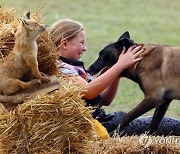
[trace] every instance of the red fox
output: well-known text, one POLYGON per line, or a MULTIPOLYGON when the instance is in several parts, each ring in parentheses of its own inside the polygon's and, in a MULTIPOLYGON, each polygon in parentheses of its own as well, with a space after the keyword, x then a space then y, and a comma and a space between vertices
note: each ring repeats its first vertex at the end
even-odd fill
POLYGON ((16 92, 21 89, 26 89, 35 86, 40 85, 39 80, 42 82, 50 82, 49 77, 46 76, 41 74, 38 68, 37 54, 38 48, 36 40, 39 34, 45 30, 46 29, 46 25, 37 23, 34 19, 30 19, 30 12, 26 12, 28 13, 25 13, 24 17, 20 18, 20 22, 18 26, 17 31, 15 35, 15 45, 13 49, 10 53, 5 59, 5 61, 1 64, 0 69, 0 95, 10 95, 16 92), (30 70, 36 79, 32 80, 33 81, 25 82, 21 81, 21 79, 25 74, 29 72, 30 70))

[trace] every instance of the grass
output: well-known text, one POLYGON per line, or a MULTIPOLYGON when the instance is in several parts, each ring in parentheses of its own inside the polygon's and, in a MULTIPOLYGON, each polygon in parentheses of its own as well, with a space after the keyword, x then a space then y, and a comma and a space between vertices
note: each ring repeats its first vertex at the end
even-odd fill
MULTIPOLYGON (((118 39, 118 38, 123 32, 128 30, 135 41, 141 43, 145 43, 166 44, 174 46, 179 46, 180 42, 180 22, 179 18, 180 10, 180 0, 150 0, 152 1, 144 0, 103 0, 99 1, 93 0, 85 1, 87 0, 45 0, 30 0, 32 1, 24 0, 13 1, 11 0, 1 0, 0 5, 10 7, 14 7, 18 16, 29 9, 32 12, 36 11, 38 7, 46 3, 45 7, 42 9, 41 14, 45 14, 44 19, 49 28, 51 24, 61 18, 70 18, 79 21, 83 23, 86 29, 87 41, 87 45, 88 51, 84 54, 83 59, 87 68, 92 62, 94 62, 98 55, 98 52, 107 44, 118 39)), ((119 110, 129 111, 131 109, 143 99, 143 95, 138 86, 138 85, 126 79, 121 79, 120 87, 117 95, 112 105, 106 108, 107 112, 111 112, 119 110)), ((170 106, 167 115, 171 117, 175 117, 179 118, 180 116, 179 109, 180 111, 180 101, 173 101, 170 106)), ((152 111, 147 114, 152 115, 153 111, 152 111)))

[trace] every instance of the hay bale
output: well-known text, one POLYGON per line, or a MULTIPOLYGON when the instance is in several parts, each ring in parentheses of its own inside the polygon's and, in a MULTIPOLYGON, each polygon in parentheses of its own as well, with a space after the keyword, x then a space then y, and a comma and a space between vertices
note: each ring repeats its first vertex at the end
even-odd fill
POLYGON ((6 24, 11 22, 14 21, 15 17, 14 15, 15 11, 15 9, 13 8, 9 8, 5 6, 0 6, 0 21, 2 25, 2 23, 6 24))
POLYGON ((1 148, 0 152, 5 153, 46 153, 83 153, 87 154, 94 153, 94 150, 90 143, 96 141, 97 137, 92 126, 92 119, 91 112, 92 114, 92 109, 86 107, 84 101, 80 98, 82 97, 79 92, 79 88, 75 85, 64 80, 63 79, 60 89, 48 94, 41 95, 33 99, 28 100, 18 107, 17 109, 10 112, 1 109, 0 118, 0 138, 1 148))
MULTIPOLYGON (((54 153, 94 153, 94 150, 90 143, 96 141, 97 136, 94 130, 91 113, 92 113, 92 109, 85 107, 85 104, 79 92, 80 88, 66 80, 62 79, 60 89, 48 94, 40 95, 33 99, 29 99, 15 109, 9 112, 2 107, 0 109, 0 153, 54 153)), ((0 12, 0 22, 1 32, 0 45, 1 61, 5 60, 5 58, 13 48, 15 42, 14 37, 19 23, 18 19, 14 14, 15 10, 1 7, 0 12)), ((37 39, 38 47, 38 62, 40 71, 50 75, 58 75, 57 64, 56 48, 48 35, 47 31, 37 39)), ((33 17, 40 21, 36 12, 33 17)), ((28 75, 28 79, 32 78, 28 75)))
MULTIPOLYGON (((15 9, 10 9, 1 6, 0 9, 0 29, 1 27, 0 36, 0 59, 4 60, 4 59, 9 53, 13 48, 15 43, 15 39, 14 36, 16 32, 19 22, 18 17, 15 16, 15 9)), ((44 73, 50 75, 54 75, 58 74, 57 61, 56 47, 49 36, 48 31, 45 31, 39 36, 37 40, 38 46, 38 58, 39 70, 44 73)), ((39 17, 37 12, 35 12, 31 17, 37 21, 41 21, 41 17, 40 16, 39 17)), ((32 78, 32 75, 29 76, 25 78, 29 78, 27 80, 32 78)))
POLYGON ((145 154, 161 154, 159 153, 166 154, 179 154, 180 152, 180 137, 172 136, 162 137, 164 136, 149 136, 145 134, 144 136, 144 140, 142 140, 142 136, 127 136, 121 137, 121 138, 117 136, 103 141, 98 144, 96 144, 96 153, 116 154, 140 154, 138 153, 145 154))

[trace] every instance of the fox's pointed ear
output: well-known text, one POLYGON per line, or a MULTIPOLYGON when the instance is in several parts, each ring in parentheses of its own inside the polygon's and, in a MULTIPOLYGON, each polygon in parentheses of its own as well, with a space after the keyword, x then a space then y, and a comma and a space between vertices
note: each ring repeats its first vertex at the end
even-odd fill
POLYGON ((119 38, 118 41, 121 39, 125 38, 129 38, 130 40, 130 35, 128 31, 124 32, 119 38))
POLYGON ((30 19, 30 12, 29 11, 25 13, 24 16, 25 19, 30 19))
POLYGON ((28 24, 25 18, 19 18, 23 25, 25 26, 29 25, 28 24))

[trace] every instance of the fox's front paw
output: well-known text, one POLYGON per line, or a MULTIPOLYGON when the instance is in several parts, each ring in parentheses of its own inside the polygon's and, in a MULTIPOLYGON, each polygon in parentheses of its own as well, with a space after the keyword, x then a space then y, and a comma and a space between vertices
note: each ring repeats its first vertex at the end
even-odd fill
POLYGON ((40 80, 36 79, 35 79, 31 81, 31 84, 36 87, 38 87, 40 84, 41 83, 40 80))
POLYGON ((41 82, 46 83, 50 82, 50 81, 49 77, 45 76, 42 76, 41 81, 41 82))

